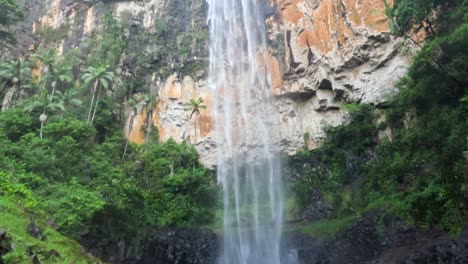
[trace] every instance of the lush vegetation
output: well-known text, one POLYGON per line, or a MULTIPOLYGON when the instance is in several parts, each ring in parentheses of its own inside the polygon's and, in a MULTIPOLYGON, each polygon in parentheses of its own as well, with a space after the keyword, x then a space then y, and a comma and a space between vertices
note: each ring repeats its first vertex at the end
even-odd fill
MULTIPOLYGON (((189 6, 187 1, 172 1, 167 14, 154 22, 154 32, 132 32, 133 39, 127 39, 125 30, 134 26, 131 15, 126 19, 122 13, 121 23, 110 14, 103 15, 102 23, 81 46, 59 55, 55 50, 57 44, 66 37, 70 26, 66 24, 54 29, 45 27, 37 31, 38 47, 26 55, 0 62, 0 98, 4 98, 0 118, 0 229, 6 229, 16 247, 3 258, 10 263, 23 263, 33 256, 46 263, 86 263, 92 261, 72 239, 84 242, 95 239, 107 239, 116 245, 121 240, 127 241, 129 247, 140 242, 154 229, 170 226, 206 225, 212 221, 217 203, 213 172, 201 166, 195 149, 187 143, 159 142, 158 133, 150 121, 157 98, 153 90, 147 89, 145 77, 152 72, 161 80, 174 71, 196 78, 206 65, 204 61, 207 32, 202 16, 197 15, 202 8, 189 6), (145 145, 133 145, 124 136, 125 111, 136 116, 138 102, 142 100, 148 109, 144 127, 145 145), (39 227, 41 235, 37 237, 26 230, 31 223, 39 227), (177 13, 188 13, 190 8, 195 10, 182 21, 176 20, 177 13), (115 71, 119 66, 130 71, 118 76, 115 71)), ((312 152, 303 150, 290 159, 291 167, 298 170, 292 188, 300 207, 309 207, 313 192, 319 189, 325 201, 334 208, 333 220, 318 222, 301 229, 318 237, 330 235, 353 222, 366 212, 379 208, 425 227, 441 226, 452 233, 458 233, 467 223, 467 185, 466 172, 468 87, 468 0, 400 0, 386 10, 395 34, 410 39, 416 34, 412 31, 424 32, 426 43, 413 42, 420 47, 406 77, 400 83, 400 94, 390 101, 388 109, 378 109, 369 105, 347 105, 352 120, 348 125, 330 129, 322 147, 312 152)), ((22 12, 13 0, 0 0, 0 38, 11 38, 6 29, 22 17, 22 12)), ((200 97, 186 105, 198 123, 199 111, 206 107, 200 97)), ((278 40, 270 45, 280 47, 278 40)), ((304 135, 305 142, 311 135, 304 135)))
MULTIPOLYGON (((92 257, 86 255, 82 247, 75 241, 68 238, 49 226, 45 221, 36 221, 34 224, 42 231, 37 237, 27 231, 27 227, 30 225, 31 205, 26 209, 18 206, 18 201, 30 202, 35 200, 25 191, 27 189, 17 183, 15 187, 9 186, 16 189, 16 194, 8 197, 4 196, 0 196, 0 209, 2 213, 2 228, 7 227, 7 237, 16 245, 15 249, 3 257, 4 263, 29 263, 32 256, 42 263, 96 263, 97 261, 92 257)), ((2 173, 2 180, 6 176, 2 173)))
POLYGON ((423 30, 427 37, 425 44, 420 47, 406 76, 399 84, 400 94, 391 101, 388 109, 379 109, 366 105, 352 108, 352 122, 345 126, 331 129, 322 147, 312 152, 302 151, 291 160, 292 166, 298 168, 300 176, 292 187, 299 203, 304 207, 309 204, 313 190, 320 189, 325 200, 335 208, 333 217, 359 216, 370 210, 386 208, 385 212, 394 213, 406 220, 428 228, 440 226, 454 235, 466 227, 467 219, 466 210, 468 206, 466 199, 467 190, 466 161, 468 122, 466 118, 468 109, 467 91, 468 85, 468 15, 468 1, 409 1, 400 0, 389 11, 396 34, 405 35, 415 34, 409 30, 423 30), (387 135, 379 139, 379 132, 387 135))
POLYGON ((17 246, 3 258, 10 263, 23 263, 32 256, 48 263, 86 263, 92 261, 72 239, 83 242, 88 239, 106 239, 115 245, 122 240, 127 241, 127 246, 137 245, 155 229, 170 226, 206 225, 212 221, 217 201, 217 191, 213 172, 199 164, 197 151, 188 143, 177 144, 174 140, 159 142, 157 129, 150 124, 152 111, 148 110, 145 127, 145 145, 138 146, 130 143, 124 136, 125 109, 131 108, 133 117, 136 113, 137 100, 143 100, 149 109, 154 109, 156 100, 155 95, 135 97, 134 75, 118 82, 114 71, 121 58, 121 54, 128 46, 121 23, 108 13, 103 19, 103 27, 96 30, 80 49, 74 48, 60 55, 56 53, 55 46, 65 34, 67 27, 54 29, 45 27, 37 33, 40 45, 28 55, 0 62, 0 97, 4 98, 0 118, 0 205, 2 213, 0 229, 4 229, 17 246), (31 223, 37 225, 45 236, 37 238, 27 232, 27 226, 31 223))
MULTIPOLYGON (((119 235, 144 238, 145 230, 167 226, 189 226, 209 223, 213 217, 211 208, 216 207, 215 186, 212 182, 213 173, 199 165, 198 156, 194 148, 186 143, 178 144, 171 140, 165 143, 154 143, 141 146, 129 145, 125 161, 122 157, 126 140, 121 136, 122 132, 118 129, 107 132, 109 135, 100 135, 96 128, 70 114, 64 117, 55 116, 48 120, 40 137, 41 123, 34 116, 20 108, 14 108, 0 114, 0 169, 0 199, 5 202, 18 200, 24 213, 34 221, 45 219, 57 230, 63 234, 78 240, 92 230, 101 228, 92 220, 98 215, 110 214, 117 218, 114 229, 120 229, 119 235)), ((0 227, 4 228, 16 235, 15 230, 25 227, 24 221, 14 222, 1 222, 0 227)), ((12 255, 18 255, 18 248, 13 251, 12 255)), ((98 110, 97 119, 102 118, 98 110)))
POLYGON ((3 10, 0 14, 0 41, 5 40, 9 42, 14 42, 14 38, 9 31, 9 26, 13 25, 21 19, 24 15, 22 10, 18 6, 15 0, 0 0, 0 10, 3 10))

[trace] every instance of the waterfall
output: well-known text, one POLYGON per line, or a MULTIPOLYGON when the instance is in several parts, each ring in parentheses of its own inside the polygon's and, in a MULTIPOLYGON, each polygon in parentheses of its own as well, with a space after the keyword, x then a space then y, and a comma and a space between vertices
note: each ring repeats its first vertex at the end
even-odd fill
POLYGON ((277 264, 281 263, 280 246, 282 231, 284 203, 283 199, 280 160, 277 147, 273 139, 278 137, 277 125, 278 119, 272 101, 268 75, 265 21, 261 8, 261 0, 207 0, 209 5, 208 18, 210 29, 210 59, 208 84, 213 92, 217 147, 217 170, 218 180, 223 189, 224 216, 223 249, 221 253, 220 264, 277 264))

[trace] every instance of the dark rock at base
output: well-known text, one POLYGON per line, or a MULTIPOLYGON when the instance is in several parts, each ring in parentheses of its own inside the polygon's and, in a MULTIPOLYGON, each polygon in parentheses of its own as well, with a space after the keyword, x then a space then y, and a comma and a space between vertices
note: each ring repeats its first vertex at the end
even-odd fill
POLYGON ((398 248, 391 250, 374 263, 379 264, 389 263, 406 264, 418 264, 422 263, 427 264, 438 264, 442 263, 453 264, 461 264, 468 263, 468 230, 466 230, 456 237, 452 238, 448 236, 442 236, 431 241, 425 243, 416 247, 412 251, 407 249, 411 249, 410 245, 406 248, 398 248))
POLYGON ((32 221, 28 224, 27 228, 27 232, 32 236, 42 241, 43 241, 47 238, 46 237, 44 233, 40 227, 35 223, 32 221))
POLYGON ((12 250, 12 247, 10 239, 7 234, 6 230, 0 229, 0 264, 3 264, 2 256, 6 254, 12 250))
POLYGON ((40 264, 40 262, 37 256, 38 255, 34 255, 30 257, 31 264, 40 264))
MULTIPOLYGON (((455 264, 468 263, 468 229, 456 237, 451 237, 443 231, 434 229, 426 231, 412 225, 407 224, 396 217, 378 212, 374 212, 364 216, 348 227, 329 238, 318 239, 296 231, 287 232, 285 236, 282 255, 286 264, 291 255, 298 256, 298 264, 359 264, 363 263, 374 264, 455 264)), ((220 251, 220 237, 211 231, 185 228, 169 228, 152 232, 148 239, 139 242, 137 246, 129 246, 131 241, 106 240, 104 244, 95 244, 95 249, 108 254, 103 259, 110 263, 147 264, 190 264, 194 263, 201 264, 217 263, 218 256, 220 251)))
POLYGON ((60 256, 59 252, 54 249, 53 249, 49 251, 48 254, 49 257, 60 257, 60 256))
POLYGON ((312 192, 310 205, 306 208, 300 213, 300 219, 303 221, 312 221, 322 219, 324 219, 330 216, 334 211, 334 209, 332 205, 326 202, 321 193, 318 189, 314 189, 312 192))
POLYGON ((374 213, 366 216, 346 229, 327 239, 318 239, 295 232, 286 233, 286 248, 296 248, 300 264, 359 264, 363 263, 376 264, 457 264, 468 263, 468 229, 456 237, 452 237, 439 230, 424 231, 414 226, 406 224, 395 217, 374 213))
POLYGON ((140 261, 136 262, 139 264, 151 264, 155 263, 162 264, 190 264, 194 263, 201 264, 215 263, 216 262, 219 250, 219 242, 218 237, 213 231, 193 229, 168 229, 159 231, 153 235, 146 245, 140 261))

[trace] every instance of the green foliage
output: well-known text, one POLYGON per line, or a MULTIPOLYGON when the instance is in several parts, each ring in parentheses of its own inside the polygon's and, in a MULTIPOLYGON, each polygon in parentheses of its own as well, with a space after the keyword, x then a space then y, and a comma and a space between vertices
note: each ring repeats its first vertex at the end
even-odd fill
MULTIPOLYGON (((7 195, 0 196, 0 210, 2 213, 2 221, 0 221, 0 228, 7 231, 7 235, 15 245, 14 249, 6 255, 2 256, 2 260, 6 263, 18 264, 23 263, 30 263, 31 255, 35 255, 41 263, 78 263, 82 264, 95 263, 99 262, 98 260, 86 255, 78 243, 67 238, 46 224, 45 218, 31 214, 30 210, 26 210, 18 206, 18 199, 14 196, 7 195), (26 227, 31 222, 31 218, 35 218, 36 223, 44 232, 46 240, 40 240, 34 237, 26 231, 26 227), (52 253, 53 251, 58 252, 59 257, 52 253)), ((0 173, 0 180, 5 176, 0 173)))
POLYGON ((0 0, 0 10, 3 10, 0 14, 0 40, 6 40, 10 42, 14 42, 14 37, 6 30, 8 26, 13 25, 21 20, 24 16, 24 14, 20 7, 17 5, 16 0, 0 0))
POLYGON ((436 33, 434 28, 438 21, 434 21, 434 19, 438 19, 438 15, 448 10, 461 1, 457 0, 396 0, 392 8, 386 0, 383 0, 386 4, 387 15, 391 18, 393 31, 400 35, 404 35, 412 29, 414 28, 417 30, 424 29, 427 36, 432 37, 436 33))
MULTIPOLYGON (((71 252, 76 248, 74 242, 66 241, 62 234, 79 240, 89 236, 100 236, 104 229, 115 240, 141 241, 154 229, 169 226, 207 225, 212 221, 218 198, 213 172, 200 165, 195 148, 187 143, 179 144, 172 140, 160 144, 157 128, 152 125, 151 118, 157 99, 155 90, 144 100, 148 110, 145 124, 146 146, 137 146, 124 139, 119 121, 123 122, 122 105, 137 89, 144 90, 148 72, 178 72, 182 74, 192 74, 206 67, 206 62, 199 63, 190 59, 205 50, 207 28, 191 30, 183 23, 178 23, 174 33, 173 11, 157 26, 157 33, 142 32, 136 41, 124 38, 124 28, 109 12, 103 16, 103 26, 92 33, 82 49, 72 49, 60 55, 52 47, 67 36, 71 25, 65 24, 55 29, 44 27, 37 32, 41 42, 38 50, 26 57, 0 63, 0 94, 15 88, 13 102, 8 109, 0 114, 0 207, 4 197, 19 209, 2 219, 0 228, 14 229, 14 242, 23 244, 5 257, 8 263, 23 263, 30 258, 29 250, 36 254, 42 263, 86 263, 87 259, 80 257, 84 252, 71 252), (122 87, 114 87, 114 71, 125 51, 127 60, 136 60, 135 70, 129 76, 122 76, 122 87), (36 219, 50 237, 44 242, 26 235, 25 228, 28 217, 36 219), (161 49, 152 54, 146 49, 139 49, 140 42, 151 42, 161 49), (59 250, 61 257, 48 256, 51 249, 59 250), (11 221, 14 217, 20 219, 18 227, 11 221), (31 74, 31 68, 35 68, 33 81, 31 74), (125 50, 131 44, 131 50, 125 50)), ((205 108, 201 99, 195 102, 194 114, 205 108)), ((200 15, 197 23, 205 22, 200 15)))
POLYGON ((187 110, 190 110, 191 112, 190 119, 194 114, 199 115, 200 115, 200 109, 207 109, 207 106, 202 104, 204 102, 203 98, 199 97, 197 100, 193 99, 190 99, 189 103, 186 103, 187 110))
POLYGON ((4 62, 0 61, 0 96, 5 96, 8 89, 11 89, 13 94, 11 95, 11 99, 8 105, 1 106, 6 109, 17 102, 21 94, 25 89, 30 87, 31 79, 31 70, 29 62, 20 57, 19 59, 15 59, 8 61, 4 62))
POLYGON ((101 198, 99 194, 77 182, 77 178, 72 178, 70 182, 61 183, 48 186, 45 190, 38 190, 40 196, 46 198, 41 204, 43 207, 45 212, 53 218, 60 227, 59 230, 65 234, 69 234, 73 235, 78 234, 87 226, 91 224, 91 219, 95 213, 102 210, 106 202, 101 198))
POLYGON ((15 0, 0 0, 0 7, 2 11, 2 13, 0 16, 0 25, 4 25, 3 26, 11 24, 16 22, 23 17, 23 13, 21 9, 17 4, 15 0))
MULTIPOLYGON (((103 105, 102 110, 97 113, 96 128, 90 126, 72 116, 60 117, 51 117, 43 127, 43 138, 38 137, 39 122, 32 118, 29 113, 16 108, 0 113, 0 155, 6 158, 0 160, 0 192, 13 198, 22 206, 34 211, 39 216, 48 218, 62 234, 78 239, 88 231, 99 232, 99 222, 95 222, 98 215, 107 215, 111 218, 117 218, 109 228, 120 231, 115 235, 122 239, 142 240, 148 234, 146 230, 168 226, 186 226, 206 224, 213 220, 213 209, 218 206, 213 172, 202 167, 198 162, 198 155, 194 147, 186 143, 178 144, 172 140, 161 144, 149 143, 143 146, 129 145, 127 158, 122 162, 121 155, 126 141, 112 119, 113 110, 109 110, 110 116, 107 116, 107 106, 103 105), (99 129, 107 129, 106 133, 100 134, 99 129)), ((101 102, 106 104, 107 100, 101 102)))
POLYGON ((33 122, 31 117, 23 111, 19 109, 15 108, 2 113, 0 116, 0 133, 6 136, 9 141, 15 142, 19 141, 22 136, 32 131, 33 127, 33 122))
POLYGON ((116 67, 123 51, 126 47, 127 43, 124 39, 124 34, 122 26, 116 18, 112 14, 112 12, 109 12, 104 15, 103 19, 102 28, 99 29, 93 32, 92 36, 87 44, 89 51, 87 58, 87 64, 96 67, 103 65, 108 65, 112 69, 116 67))
POLYGON ((39 28, 35 33, 39 38, 43 44, 44 45, 48 46, 57 44, 68 36, 69 32, 71 28, 71 24, 67 23, 63 23, 65 24, 61 24, 56 28, 55 28, 51 26, 45 25, 39 28))
POLYGON ((217 206, 216 192, 214 192, 213 173, 202 167, 198 163, 198 155, 194 147, 186 143, 178 144, 171 140, 161 144, 152 144, 141 147, 146 150, 139 154, 141 163, 134 168, 143 172, 138 179, 139 185, 143 186, 149 196, 155 199, 155 205, 160 206, 155 212, 149 212, 147 221, 151 222, 156 221, 158 225, 168 225, 183 226, 197 224, 206 224, 212 220, 213 213, 211 209, 217 206))
POLYGON ((187 75, 193 78, 199 78, 199 72, 205 72, 208 63, 195 57, 206 57, 206 44, 208 40, 208 29, 201 13, 203 9, 202 5, 189 2, 183 3, 175 1, 168 4, 166 8, 167 12, 161 17, 155 20, 154 25, 157 33, 150 39, 155 45, 152 55, 155 60, 151 63, 156 63, 157 69, 161 78, 165 78, 176 71, 182 75, 187 75), (191 16, 184 15, 182 18, 181 14, 191 14, 191 16))
POLYGON ((357 221, 356 217, 351 216, 329 220, 324 220, 320 221, 307 225, 299 227, 299 231, 303 233, 308 234, 316 238, 325 238, 330 237, 357 221))
POLYGON ((0 63, 0 80, 4 83, 8 83, 11 85, 17 84, 21 85, 21 82, 25 82, 29 77, 31 70, 27 62, 26 62, 21 58, 0 63))
POLYGON ((390 109, 375 111, 366 106, 360 107, 353 106, 351 113, 353 119, 350 124, 329 130, 326 140, 321 148, 312 152, 301 151, 291 160, 301 175, 292 187, 300 205, 306 206, 310 201, 312 193, 318 188, 327 202, 335 207, 335 217, 358 215, 377 208, 385 209, 398 215, 405 220, 428 228, 440 226, 453 234, 460 232, 467 224, 466 205, 463 197, 466 193, 466 161, 467 139, 468 123, 466 119, 468 109, 466 103, 468 67, 466 66, 468 53, 467 17, 468 1, 403 1, 396 1, 393 13, 396 22, 405 33, 413 24, 424 23, 428 26, 434 12, 438 13, 438 22, 430 38, 416 55, 406 77, 399 84, 400 94, 390 101, 390 109), (377 131, 391 129, 392 135, 389 140, 376 141, 377 131), (376 128, 378 114, 385 116, 385 121, 376 128))
POLYGON ((110 82, 112 82, 115 76, 113 72, 108 69, 110 65, 101 65, 96 68, 91 66, 89 66, 84 72, 82 78, 86 85, 90 86, 91 83, 95 83, 92 86, 92 96, 91 100, 87 119, 87 123, 92 125, 99 105, 102 88, 104 88, 105 92, 110 88, 110 82), (97 90, 98 92, 96 102, 94 101, 97 90), (92 112, 93 107, 94 107, 94 111, 92 112))
POLYGON ((26 208, 32 209, 36 207, 37 201, 33 195, 31 191, 27 186, 23 184, 18 182, 18 180, 9 173, 4 172, 0 170, 0 190, 4 193, 2 194, 7 196, 15 198, 17 202, 26 208))

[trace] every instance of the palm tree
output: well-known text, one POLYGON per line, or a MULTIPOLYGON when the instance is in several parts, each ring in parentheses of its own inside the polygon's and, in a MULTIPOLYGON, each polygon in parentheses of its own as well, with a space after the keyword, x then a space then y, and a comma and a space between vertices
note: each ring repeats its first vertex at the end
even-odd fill
POLYGON ((20 94, 23 87, 23 83, 30 77, 31 68, 30 68, 28 63, 27 63, 21 58, 16 59, 6 62, 0 62, 0 79, 3 83, 3 85, 10 84, 12 89, 11 94, 8 105, 4 105, 2 110, 8 109, 11 104, 16 101, 20 94))
MULTIPOLYGON (((45 50, 43 49, 39 49, 33 56, 33 57, 36 61, 40 61, 42 64, 42 71, 43 75, 41 79, 40 77, 40 82, 42 82, 42 88, 40 88, 40 92, 41 94, 45 92, 47 92, 47 88, 46 88, 49 81, 49 74, 53 73, 54 71, 54 66, 56 62, 57 56, 56 51, 53 49, 49 49, 45 50)), ((51 83, 52 89, 52 95, 49 100, 49 103, 52 103, 53 98, 56 86, 56 82, 55 81, 51 83)), ((48 95, 48 93, 45 94, 47 101, 48 95)))
POLYGON ((79 99, 77 99, 78 91, 77 89, 68 89, 63 92, 63 93, 60 91, 56 91, 56 96, 53 98, 57 101, 62 103, 64 107, 63 111, 61 113, 61 119, 68 107, 78 107, 82 105, 82 101, 79 99))
POLYGON ((192 115, 196 115, 195 124, 195 143, 197 140, 197 134, 198 120, 200 117, 201 116, 200 109, 207 109, 207 106, 201 104, 205 101, 200 97, 196 100, 194 99, 190 99, 189 103, 186 103, 186 110, 191 110, 190 119, 194 116, 192 115))
POLYGON ((48 93, 46 89, 42 89, 39 94, 37 98, 37 100, 33 100, 30 104, 26 105, 24 109, 25 111, 32 112, 36 110, 36 109, 40 109, 42 112, 39 117, 39 119, 41 123, 40 133, 40 137, 42 140, 43 136, 43 127, 48 118, 46 111, 55 111, 60 110, 63 112, 65 111, 65 107, 63 101, 53 102, 49 101, 48 98, 48 93))
POLYGON ((44 79, 47 79, 49 73, 53 71, 53 67, 55 63, 57 55, 55 50, 53 49, 49 49, 45 50, 43 49, 39 49, 33 56, 33 58, 37 61, 38 61, 42 62, 42 69, 43 73, 45 73, 44 79))
POLYGON ((73 82, 72 66, 67 63, 68 62, 62 61, 57 62, 59 63, 54 64, 54 66, 52 69, 51 74, 53 77, 52 88, 53 88, 51 93, 50 100, 51 101, 53 100, 57 86, 60 84, 61 88, 65 84, 73 82))
POLYGON ((97 109, 102 88, 107 89, 109 88, 109 84, 114 78, 114 73, 108 70, 109 66, 107 65, 105 66, 100 66, 96 68, 91 66, 88 67, 82 77, 83 81, 88 84, 94 82, 93 89, 92 97, 89 110, 87 119, 87 123, 92 125, 94 120, 97 109), (99 90, 94 109, 93 115, 91 117, 92 110, 97 88, 99 88, 99 90))

